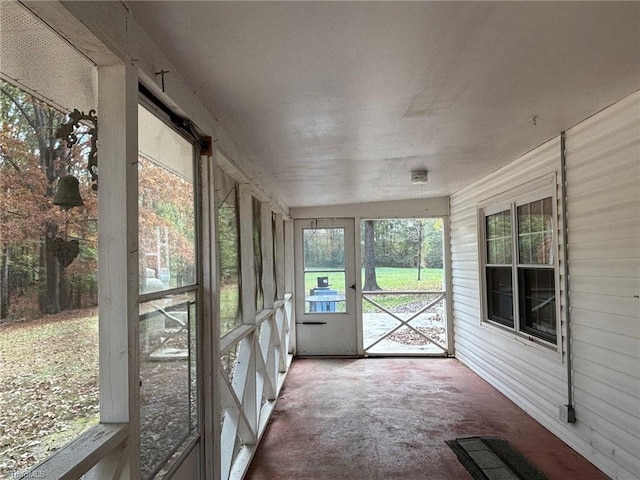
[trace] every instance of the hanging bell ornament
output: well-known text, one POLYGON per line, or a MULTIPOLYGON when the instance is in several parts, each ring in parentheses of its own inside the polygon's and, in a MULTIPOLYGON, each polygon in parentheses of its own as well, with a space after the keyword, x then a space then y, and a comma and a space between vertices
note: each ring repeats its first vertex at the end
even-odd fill
POLYGON ((58 182, 57 189, 53 199, 53 204, 59 206, 64 209, 68 209, 73 207, 85 205, 79 191, 79 183, 78 179, 71 175, 61 176, 58 182))

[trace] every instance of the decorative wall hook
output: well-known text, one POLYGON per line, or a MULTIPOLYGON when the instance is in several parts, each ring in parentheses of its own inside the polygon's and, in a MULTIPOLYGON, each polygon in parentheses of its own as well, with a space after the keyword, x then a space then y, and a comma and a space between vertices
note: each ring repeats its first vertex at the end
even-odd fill
POLYGON ((165 90, 165 74, 170 72, 163 69, 162 68, 159 72, 155 72, 156 77, 158 75, 162 76, 161 77, 161 85, 162 91, 164 94, 165 90))
POLYGON ((70 148, 78 142, 78 137, 75 132, 80 126, 80 122, 85 121, 92 123, 88 132, 91 140, 91 149, 88 161, 87 168, 91 176, 92 188, 94 191, 98 189, 98 159, 97 155, 98 121, 95 110, 90 110, 88 114, 75 109, 69 115, 69 121, 60 125, 56 131, 56 137, 65 140, 68 148, 70 148))

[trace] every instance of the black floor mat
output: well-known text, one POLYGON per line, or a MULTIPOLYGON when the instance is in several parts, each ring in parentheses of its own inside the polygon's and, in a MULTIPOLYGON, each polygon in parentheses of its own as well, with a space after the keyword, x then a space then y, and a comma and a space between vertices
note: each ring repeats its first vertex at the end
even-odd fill
POLYGON ((496 437, 468 437, 446 441, 475 480, 549 480, 527 458, 509 444, 506 440, 496 437))

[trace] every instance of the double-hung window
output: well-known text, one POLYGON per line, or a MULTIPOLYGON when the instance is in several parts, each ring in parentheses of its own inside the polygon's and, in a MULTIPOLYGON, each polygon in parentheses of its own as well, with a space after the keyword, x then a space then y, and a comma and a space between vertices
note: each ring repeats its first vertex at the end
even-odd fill
POLYGON ((512 330, 533 340, 542 340, 554 345, 558 344, 557 293, 555 243, 555 222, 554 195, 548 189, 507 203, 501 203, 481 210, 481 216, 483 237, 484 281, 484 319, 512 330))

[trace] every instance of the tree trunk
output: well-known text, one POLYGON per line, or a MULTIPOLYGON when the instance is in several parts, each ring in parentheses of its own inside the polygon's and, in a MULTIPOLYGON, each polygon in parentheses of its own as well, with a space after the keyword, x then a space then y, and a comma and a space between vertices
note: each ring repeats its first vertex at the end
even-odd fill
POLYGON ((0 319, 4 319, 8 317, 9 305, 9 277, 8 272, 9 268, 9 247, 5 246, 2 250, 2 258, 0 268, 0 319))
POLYGON ((59 285, 59 303, 61 311, 68 310, 71 308, 71 295, 69 282, 66 273, 66 269, 62 266, 58 259, 59 285))
POLYGON ((377 283, 375 268, 376 264, 375 251, 375 236, 373 220, 366 220, 365 223, 364 257, 365 279, 363 290, 366 291, 375 291, 382 290, 377 283))
POLYGON ((76 281, 74 282, 75 286, 74 295, 73 308, 78 309, 82 308, 82 294, 83 290, 82 286, 82 282, 80 281, 76 278, 76 281))

